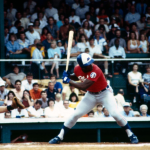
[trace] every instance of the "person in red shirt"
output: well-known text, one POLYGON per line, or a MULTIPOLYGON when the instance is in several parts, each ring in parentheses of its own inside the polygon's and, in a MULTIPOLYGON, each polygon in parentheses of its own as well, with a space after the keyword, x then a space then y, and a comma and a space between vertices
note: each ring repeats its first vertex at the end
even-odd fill
POLYGON ((107 110, 108 110, 110 115, 114 118, 119 126, 120 126, 126 131, 131 143, 138 143, 138 139, 134 134, 131 129, 128 123, 123 116, 122 116, 117 108, 117 105, 114 97, 112 88, 108 85, 104 75, 101 70, 97 65, 93 64, 94 61, 89 54, 85 53, 83 53, 79 55, 78 54, 77 59, 78 64, 74 69, 74 74, 70 75, 68 72, 64 71, 63 76, 63 83, 68 84, 68 83, 81 90, 85 90, 87 91, 84 97, 78 105, 76 109, 72 115, 65 121, 64 125, 59 134, 59 135, 49 141, 50 144, 56 144, 60 143, 63 139, 65 134, 75 125, 78 119, 89 112, 98 104, 104 105, 107 110), (80 82, 74 82, 78 80, 82 81, 80 82))

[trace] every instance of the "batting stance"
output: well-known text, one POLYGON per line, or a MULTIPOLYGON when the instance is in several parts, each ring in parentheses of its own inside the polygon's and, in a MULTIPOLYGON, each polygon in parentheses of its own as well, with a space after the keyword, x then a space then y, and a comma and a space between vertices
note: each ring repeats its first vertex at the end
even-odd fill
POLYGON ((58 136, 57 136, 49 141, 50 144, 58 144, 64 139, 64 135, 74 126, 79 118, 91 111, 95 105, 100 104, 104 105, 109 112, 112 117, 116 120, 117 124, 123 128, 126 132, 132 144, 133 143, 138 143, 138 139, 131 130, 131 129, 128 123, 123 116, 119 113, 115 100, 113 96, 113 92, 112 88, 108 85, 106 80, 101 70, 97 65, 93 64, 94 60, 88 54, 84 53, 78 55, 77 59, 78 65, 74 69, 74 74, 72 75, 65 71, 63 73, 63 83, 69 84, 67 83, 69 83, 75 87, 82 90, 87 90, 87 91, 84 97, 78 105, 76 109, 72 115, 66 120, 58 136), (82 81, 80 82, 74 82, 78 80, 82 81))

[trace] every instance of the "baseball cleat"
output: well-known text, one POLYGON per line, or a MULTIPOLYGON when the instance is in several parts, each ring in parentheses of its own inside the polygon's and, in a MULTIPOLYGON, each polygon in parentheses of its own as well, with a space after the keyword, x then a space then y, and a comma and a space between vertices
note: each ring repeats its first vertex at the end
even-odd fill
POLYGON ((139 142, 137 136, 136 137, 133 133, 132 136, 128 137, 130 138, 130 142, 133 144, 137 144, 139 142))
POLYGON ((50 144, 60 144, 61 140, 57 135, 56 137, 50 140, 49 143, 50 144))
POLYGON ((12 105, 10 105, 14 108, 18 108, 19 106, 20 109, 24 109, 25 107, 20 101, 18 98, 14 97, 12 101, 12 105))

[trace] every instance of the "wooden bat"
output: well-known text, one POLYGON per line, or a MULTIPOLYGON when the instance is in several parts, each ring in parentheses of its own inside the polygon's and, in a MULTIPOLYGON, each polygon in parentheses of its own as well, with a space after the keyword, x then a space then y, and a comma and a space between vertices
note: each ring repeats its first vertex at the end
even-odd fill
POLYGON ((69 62, 70 56, 71 46, 72 48, 73 37, 74 31, 70 31, 69 33, 68 42, 67 55, 67 60, 66 67, 66 71, 68 71, 69 62))

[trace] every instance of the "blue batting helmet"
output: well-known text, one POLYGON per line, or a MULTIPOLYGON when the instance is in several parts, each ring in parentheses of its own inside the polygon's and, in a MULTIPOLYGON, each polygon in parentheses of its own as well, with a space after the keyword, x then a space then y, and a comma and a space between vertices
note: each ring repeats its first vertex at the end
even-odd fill
POLYGON ((89 65, 93 63, 94 62, 93 57, 92 59, 90 55, 86 53, 83 53, 77 56, 77 61, 80 67, 84 67, 89 65))

